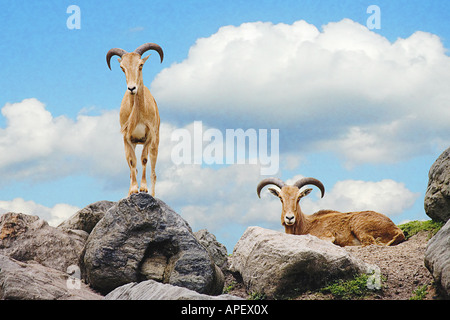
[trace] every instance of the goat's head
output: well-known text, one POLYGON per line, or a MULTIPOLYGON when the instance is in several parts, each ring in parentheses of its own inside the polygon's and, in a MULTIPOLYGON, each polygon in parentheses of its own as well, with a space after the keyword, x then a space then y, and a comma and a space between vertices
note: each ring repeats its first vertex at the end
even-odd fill
POLYGON ((106 58, 108 66, 111 70, 110 61, 112 56, 116 55, 120 57, 118 60, 121 68, 125 74, 127 83, 127 89, 130 94, 136 94, 139 86, 142 75, 142 69, 144 64, 149 56, 142 58, 143 53, 149 50, 154 50, 158 52, 160 56, 161 62, 163 61, 163 52, 162 48, 158 45, 153 43, 146 43, 137 48, 134 52, 129 53, 122 49, 118 48, 113 48, 108 51, 106 58))
POLYGON ((263 180, 258 184, 257 189, 258 198, 260 196, 260 192, 265 186, 271 184, 276 186, 280 189, 269 188, 269 191, 274 195, 280 198, 282 205, 281 225, 291 227, 300 219, 299 215, 301 211, 299 205, 300 199, 309 194, 312 190, 311 188, 301 190, 302 187, 308 185, 313 185, 318 187, 321 191, 321 196, 324 197, 325 189, 322 183, 318 180, 314 178, 303 178, 298 180, 291 186, 286 184, 281 180, 277 178, 268 178, 263 180))

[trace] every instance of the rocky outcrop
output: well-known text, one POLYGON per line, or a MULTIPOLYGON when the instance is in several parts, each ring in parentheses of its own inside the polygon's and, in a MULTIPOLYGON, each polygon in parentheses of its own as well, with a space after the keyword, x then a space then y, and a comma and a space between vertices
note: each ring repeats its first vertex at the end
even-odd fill
POLYGON ((117 288, 105 296, 105 300, 241 300, 241 298, 226 294, 224 294, 217 296, 212 296, 198 293, 198 292, 182 287, 175 286, 167 284, 163 284, 152 280, 149 280, 138 283, 130 283, 117 288))
POLYGON ((34 261, 25 262, 21 262, 0 254, 0 300, 98 300, 104 298, 96 293, 85 284, 78 278, 70 278, 68 274, 57 269, 46 267, 34 261))
POLYGON ((0 217, 0 254, 7 256, 19 261, 26 262, 32 260, 44 266, 66 272, 69 265, 78 265, 78 261, 88 235, 86 232, 80 230, 66 231, 49 226, 47 222, 36 216, 32 216, 20 213, 6 213, 0 217))
POLYGON ((450 243, 448 239, 450 239, 450 148, 447 148, 438 158, 431 167, 429 173, 429 180, 424 201, 424 206, 426 214, 434 220, 447 222, 441 229, 428 243, 424 261, 425 265, 432 275, 435 281, 444 294, 450 297, 450 243))
POLYGON ((436 234, 428 243, 425 255, 425 265, 432 275, 436 283, 446 296, 450 298, 450 240, 450 221, 448 221, 436 234))
POLYGON ((90 233, 97 223, 102 219, 105 214, 116 202, 108 201, 99 201, 85 207, 77 212, 72 216, 68 219, 63 222, 56 228, 66 230, 82 230, 88 233, 90 233))
POLYGON ((97 223, 89 236, 80 260, 83 277, 93 288, 105 294, 122 285, 133 282, 139 282, 151 279, 157 281, 187 288, 203 294, 221 294, 224 281, 222 272, 215 265, 208 252, 196 239, 188 223, 163 202, 145 193, 139 193, 123 199, 109 209, 102 219, 97 223))
MULTIPOLYGON (((218 252, 225 247, 217 242, 214 236, 205 231, 199 233, 202 243, 196 238, 187 222, 160 200, 154 198, 147 194, 141 193, 117 202, 102 201, 94 203, 79 211, 55 228, 50 226, 43 220, 38 217, 19 213, 8 213, 0 216, 0 299, 99 299, 103 297, 98 292, 105 294, 123 284, 134 283, 133 288, 154 290, 158 287, 159 292, 172 286, 137 286, 137 282, 144 282, 150 279, 186 288, 192 289, 195 294, 222 294, 224 279, 222 272, 211 257, 209 251, 213 252, 220 263, 218 252), (81 269, 85 281, 81 281, 81 269)), ((150 293, 140 292, 141 297, 149 297, 150 293)))
POLYGON ((442 153, 431 167, 429 173, 429 180, 424 201, 425 213, 434 220, 442 221, 445 222, 449 220, 450 216, 450 147, 442 153))
POLYGON ((225 270, 227 267, 228 255, 226 247, 222 244, 218 242, 215 236, 206 229, 202 229, 194 233, 194 234, 197 239, 208 251, 215 264, 222 270, 225 270))
POLYGON ((65 231, 54 228, 38 217, 19 213, 6 213, 0 217, 0 299, 20 299, 24 300, 33 299, 56 300, 79 299, 99 299, 103 297, 97 294, 86 285, 82 283, 79 276, 71 278, 67 271, 73 267, 77 268, 79 257, 83 249, 88 234, 82 230, 65 231), (71 286, 71 282, 75 282, 76 286, 71 286))
MULTIPOLYGON (((269 298, 282 298, 294 291, 298 292, 320 287, 330 280, 352 277, 356 273, 362 273, 373 267, 355 258, 344 249, 310 235, 298 236, 290 235, 257 227, 248 228, 235 247, 231 257, 227 257, 226 248, 216 240, 206 229, 193 234, 189 224, 162 201, 144 193, 135 194, 116 203, 106 202, 97 202, 83 209, 55 229, 38 217, 17 213, 8 213, 0 216, 0 299, 101 299, 105 294, 107 299, 232 299, 232 296, 222 295, 224 280, 222 270, 230 263, 230 270, 243 281, 248 292, 265 294, 269 298)), ((430 262, 432 272, 444 269, 435 263, 430 262)), ((445 285, 446 278, 441 271, 440 281, 445 285)))
POLYGON ((236 245, 230 260, 230 271, 240 274, 248 292, 253 292, 264 294, 268 297, 278 297, 288 295, 293 292, 300 292, 320 287, 328 281, 339 278, 349 278, 358 273, 366 273, 371 266, 354 257, 343 248, 311 235, 291 235, 256 227, 249 227, 245 232, 236 245))

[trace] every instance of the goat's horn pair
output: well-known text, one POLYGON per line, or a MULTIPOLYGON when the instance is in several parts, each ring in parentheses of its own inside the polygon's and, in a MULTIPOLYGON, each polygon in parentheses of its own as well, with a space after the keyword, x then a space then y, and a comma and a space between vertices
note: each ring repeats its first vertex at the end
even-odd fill
MULTIPOLYGON (((313 185, 318 187, 321 191, 321 197, 323 197, 325 193, 325 189, 323 184, 318 180, 314 178, 302 178, 295 182, 294 185, 295 186, 300 189, 302 187, 306 185, 313 185)), ((267 178, 265 179, 264 179, 259 183, 257 187, 257 191, 258 197, 260 197, 260 193, 263 188, 267 185, 272 184, 277 186, 281 189, 282 187, 286 185, 283 181, 277 178, 267 178)))
MULTIPOLYGON (((137 48, 134 52, 142 56, 142 54, 149 50, 153 50, 157 51, 160 56, 161 62, 162 63, 164 55, 163 52, 162 48, 158 45, 154 43, 145 43, 137 48)), ((111 69, 110 62, 112 56, 116 55, 120 57, 121 57, 128 52, 124 50, 119 48, 113 48, 108 51, 108 52, 106 56, 106 60, 109 68, 111 69)))

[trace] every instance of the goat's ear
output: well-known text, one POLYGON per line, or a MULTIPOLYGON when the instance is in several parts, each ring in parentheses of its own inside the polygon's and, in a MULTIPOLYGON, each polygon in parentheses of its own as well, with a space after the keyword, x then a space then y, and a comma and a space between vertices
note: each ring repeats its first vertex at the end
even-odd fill
POLYGON ((118 58, 118 62, 121 63, 122 59, 120 58, 118 58))
POLYGON ((144 58, 141 58, 141 60, 145 63, 150 56, 150 55, 144 58))
POLYGON ((298 198, 298 199, 302 199, 300 198, 307 196, 313 189, 311 188, 309 188, 304 190, 300 192, 299 191, 298 198))
POLYGON ((268 188, 269 191, 274 195, 278 197, 279 197, 279 191, 277 189, 273 188, 268 188))

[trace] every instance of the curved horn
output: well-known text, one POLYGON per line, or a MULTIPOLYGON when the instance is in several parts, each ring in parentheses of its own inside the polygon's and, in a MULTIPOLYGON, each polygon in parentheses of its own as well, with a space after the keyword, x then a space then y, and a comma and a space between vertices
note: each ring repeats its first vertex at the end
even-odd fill
POLYGON ((137 48, 134 52, 137 53, 142 56, 143 53, 149 50, 154 50, 158 52, 160 56, 161 62, 162 63, 164 55, 163 52, 162 48, 158 45, 154 43, 145 43, 137 48))
POLYGON ((301 179, 300 179, 294 183, 294 186, 298 187, 299 189, 304 186, 307 185, 313 185, 317 187, 321 190, 321 195, 322 199, 325 193, 325 188, 323 184, 318 180, 314 178, 303 178, 301 179))
POLYGON ((128 53, 124 50, 119 48, 113 48, 109 50, 106 56, 106 60, 109 68, 111 71, 110 61, 112 57, 112 56, 116 55, 120 57, 125 54, 128 53))
POLYGON ((277 186, 280 188, 281 188, 286 185, 285 184, 281 179, 275 178, 268 178, 264 179, 258 184, 257 189, 257 194, 260 199, 260 193, 263 187, 264 187, 267 185, 272 184, 277 186))

